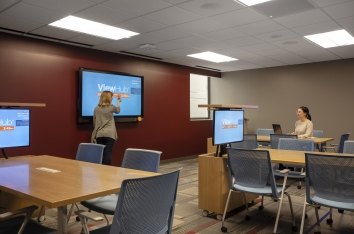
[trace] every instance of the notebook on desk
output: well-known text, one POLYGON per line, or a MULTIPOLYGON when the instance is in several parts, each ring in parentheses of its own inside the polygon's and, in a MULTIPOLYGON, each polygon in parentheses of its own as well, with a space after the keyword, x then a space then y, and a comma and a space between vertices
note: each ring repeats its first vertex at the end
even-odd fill
POLYGON ((282 134, 282 130, 280 124, 272 124, 273 129, 275 134, 282 134))

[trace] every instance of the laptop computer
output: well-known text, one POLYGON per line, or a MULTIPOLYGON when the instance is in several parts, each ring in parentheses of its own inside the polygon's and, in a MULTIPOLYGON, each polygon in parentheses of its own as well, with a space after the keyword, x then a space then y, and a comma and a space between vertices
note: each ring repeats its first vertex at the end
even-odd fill
POLYGON ((275 134, 282 134, 282 130, 280 124, 272 124, 273 129, 275 134))

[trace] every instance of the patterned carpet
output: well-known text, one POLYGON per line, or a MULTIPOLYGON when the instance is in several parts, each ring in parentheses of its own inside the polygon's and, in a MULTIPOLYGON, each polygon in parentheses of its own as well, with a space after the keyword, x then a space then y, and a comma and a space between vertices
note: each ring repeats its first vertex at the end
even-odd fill
MULTIPOLYGON (((197 158, 173 162, 162 163, 160 169, 162 173, 182 168, 180 176, 173 228, 173 234, 206 234, 223 233, 220 231, 221 225, 221 221, 217 220, 213 215, 206 217, 202 217, 202 211, 198 209, 198 169, 197 158)), ((269 198, 265 198, 263 211, 258 211, 258 200, 256 204, 250 207, 250 212, 251 220, 245 221, 245 211, 241 210, 227 218, 225 225, 228 229, 228 233, 236 234, 243 233, 247 234, 264 233, 272 233, 277 211, 278 203, 269 198)), ((321 223, 321 231, 326 234, 329 233, 354 233, 353 213, 347 211, 340 215, 335 209, 332 216, 334 221, 332 226, 327 225, 325 221, 321 223)), ((300 229, 301 218, 304 198, 304 188, 299 190, 294 186, 290 186, 287 191, 291 195, 293 203, 296 222, 296 226, 300 229)), ((292 233, 291 228, 291 215, 287 199, 284 200, 277 233, 292 233)), ((47 226, 52 227, 56 227, 56 209, 47 209, 45 219, 42 223, 47 226)), ((81 229, 80 223, 75 221, 75 217, 71 217, 68 226, 69 234, 75 234, 80 233, 81 229)), ((305 230, 311 227, 316 221, 314 209, 309 207, 307 214, 308 218, 305 222, 305 230)), ((90 222, 90 228, 93 229, 106 225, 105 221, 95 223, 90 222)), ((324 215, 329 209, 322 207, 319 212, 320 216, 324 215)), ((313 233, 315 229, 310 232, 313 233)))

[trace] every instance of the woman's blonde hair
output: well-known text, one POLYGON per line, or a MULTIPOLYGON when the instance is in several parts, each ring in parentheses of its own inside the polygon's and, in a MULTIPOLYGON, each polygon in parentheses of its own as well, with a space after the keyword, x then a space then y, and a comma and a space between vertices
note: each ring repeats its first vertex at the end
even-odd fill
POLYGON ((98 105, 101 107, 107 106, 111 105, 113 94, 111 91, 103 91, 100 96, 99 103, 98 105))

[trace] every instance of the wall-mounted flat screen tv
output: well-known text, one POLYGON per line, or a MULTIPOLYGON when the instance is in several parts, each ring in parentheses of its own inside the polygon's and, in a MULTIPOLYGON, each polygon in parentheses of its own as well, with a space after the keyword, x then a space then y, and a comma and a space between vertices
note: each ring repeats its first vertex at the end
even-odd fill
POLYGON ((244 110, 214 110, 213 121, 213 145, 222 145, 227 144, 232 142, 236 142, 243 141, 244 131, 244 110))
POLYGON ((21 147, 30 145, 30 109, 9 109, 0 109, 0 148, 21 147))
POLYGON ((116 104, 118 94, 121 98, 121 109, 120 113, 114 115, 116 122, 120 119, 135 119, 139 117, 143 117, 143 93, 144 88, 143 83, 143 76, 127 74, 118 72, 94 70, 92 69, 80 68, 79 73, 79 84, 78 107, 78 123, 85 123, 92 122, 94 110, 98 103, 101 92, 106 91, 111 91, 114 95, 112 102, 112 104, 116 104))

